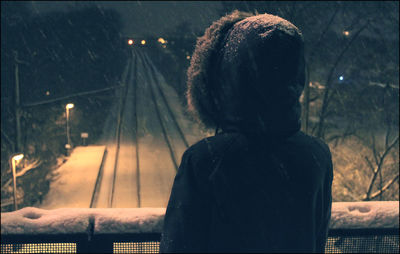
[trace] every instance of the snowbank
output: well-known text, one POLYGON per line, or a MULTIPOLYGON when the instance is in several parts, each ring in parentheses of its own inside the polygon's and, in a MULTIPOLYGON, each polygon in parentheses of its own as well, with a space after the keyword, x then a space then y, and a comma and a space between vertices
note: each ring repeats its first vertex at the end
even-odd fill
POLYGON ((371 201, 369 202, 333 202, 332 209, 330 227, 331 229, 335 229, 342 228, 340 229, 361 228, 399 228, 399 201, 371 201))
POLYGON ((63 208, 51 210, 46 210, 32 207, 28 207, 16 211, 1 214, 1 234, 51 234, 74 233, 85 233, 94 225, 94 234, 105 233, 161 233, 163 220, 165 212, 165 208, 94 208, 63 208))
MULTIPOLYGON (((28 207, 20 210, 1 214, 1 234, 49 234, 72 233, 84 233, 94 226, 93 234, 118 233, 160 233, 162 229, 163 220, 166 208, 65 208, 50 210, 39 209, 39 208, 28 207)), ((332 217, 330 227, 331 229, 366 228, 399 228, 399 201, 379 201, 377 202, 334 202, 332 208, 332 217)))
POLYGON ((45 209, 53 209, 67 207, 75 208, 86 207, 90 207, 90 203, 98 174, 106 147, 102 145, 98 146, 92 145, 94 146, 80 146, 75 148, 72 152, 68 161, 55 171, 59 176, 52 182, 51 182, 49 191, 39 208, 45 209))

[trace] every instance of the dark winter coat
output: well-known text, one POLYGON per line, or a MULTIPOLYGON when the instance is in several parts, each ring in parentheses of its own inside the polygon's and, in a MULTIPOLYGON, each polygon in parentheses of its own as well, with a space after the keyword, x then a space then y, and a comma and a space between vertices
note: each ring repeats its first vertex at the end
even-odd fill
POLYGON ((164 226, 160 248, 160 252, 323 252, 330 218, 331 199, 332 165, 329 148, 321 141, 299 131, 301 109, 299 100, 304 84, 304 60, 303 41, 301 33, 293 24, 279 17, 266 14, 250 17, 245 13, 235 12, 215 22, 198 41, 188 72, 188 107, 207 127, 216 127, 223 131, 216 136, 204 139, 191 147, 185 152, 174 182, 165 217, 164 226))
POLYGON ((253 139, 238 133, 224 133, 200 141, 185 152, 174 182, 164 222, 164 229, 160 248, 160 252, 323 252, 330 218, 331 200, 332 167, 329 149, 324 143, 299 131, 290 136, 276 139, 264 137, 253 139))

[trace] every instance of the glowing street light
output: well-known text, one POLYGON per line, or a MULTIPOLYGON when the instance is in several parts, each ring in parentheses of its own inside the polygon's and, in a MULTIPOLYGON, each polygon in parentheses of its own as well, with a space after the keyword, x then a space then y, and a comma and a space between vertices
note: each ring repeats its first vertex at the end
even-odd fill
POLYGON ((17 195, 16 180, 16 166, 19 162, 24 156, 22 153, 18 153, 20 154, 15 154, 10 157, 10 163, 12 168, 13 184, 13 195, 14 209, 17 210, 18 208, 17 204, 17 200, 16 193, 17 195))
POLYGON ((134 41, 131 39, 129 39, 128 42, 129 45, 133 45, 134 41))
POLYGON ((158 40, 157 41, 162 44, 165 44, 167 42, 162 38, 158 38, 158 40))
POLYGON ((348 36, 349 36, 350 32, 348 31, 343 31, 343 35, 348 36))
POLYGON ((72 103, 70 103, 66 105, 66 109, 72 109, 74 106, 74 104, 72 103))
POLYGON ((141 42, 142 45, 145 45, 146 43, 145 39, 144 41, 143 39, 141 42))
POLYGON ((70 133, 69 122, 69 110, 73 108, 74 106, 74 104, 70 103, 69 102, 66 106, 66 128, 67 142, 66 147, 68 151, 71 147, 70 133))
POLYGON ((339 80, 342 81, 344 80, 344 77, 343 76, 339 76, 339 80))

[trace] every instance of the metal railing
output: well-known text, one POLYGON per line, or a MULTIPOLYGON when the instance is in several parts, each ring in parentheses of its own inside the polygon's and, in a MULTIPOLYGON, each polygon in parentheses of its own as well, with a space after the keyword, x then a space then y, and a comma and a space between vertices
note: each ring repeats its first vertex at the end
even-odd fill
MULTIPOLYGON (((165 209, 161 208, 113 209, 87 209, 69 208, 50 210, 45 210, 34 208, 25 208, 14 212, 1 214, 1 253, 157 253, 159 249, 159 243, 165 209)), ((326 245, 326 253, 399 253, 399 201, 389 202, 362 202, 334 203, 332 209, 332 217, 329 235, 326 245)))

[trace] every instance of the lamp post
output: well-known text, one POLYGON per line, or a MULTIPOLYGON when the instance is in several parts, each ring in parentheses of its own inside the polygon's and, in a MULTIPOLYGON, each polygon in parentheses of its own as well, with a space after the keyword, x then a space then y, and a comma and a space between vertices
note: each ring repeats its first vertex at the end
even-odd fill
POLYGON ((18 208, 17 204, 17 200, 16 193, 17 195, 16 180, 16 167, 17 163, 25 156, 21 153, 17 154, 13 154, 10 158, 10 163, 12 168, 13 184, 13 195, 14 209, 17 210, 18 208))
POLYGON ((71 145, 70 133, 69 122, 69 110, 73 108, 74 106, 74 104, 72 103, 68 103, 66 106, 66 128, 67 142, 66 147, 68 152, 69 150, 72 146, 71 145))

